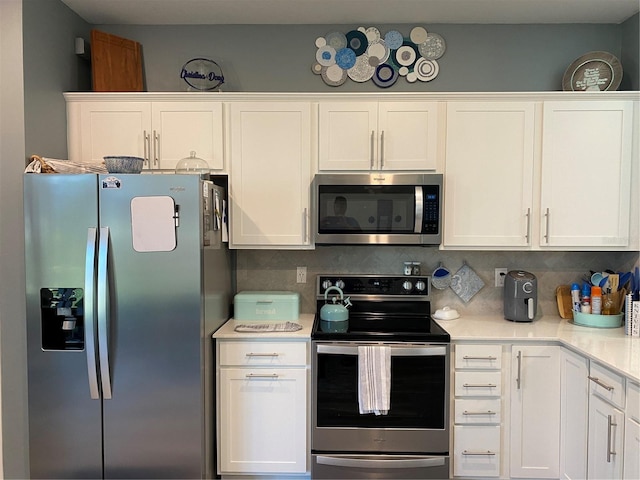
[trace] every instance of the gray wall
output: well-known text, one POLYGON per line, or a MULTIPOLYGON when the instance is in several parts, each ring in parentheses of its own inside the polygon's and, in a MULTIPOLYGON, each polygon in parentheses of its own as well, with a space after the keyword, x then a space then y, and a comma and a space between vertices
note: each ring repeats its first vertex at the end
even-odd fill
POLYGON ((621 25, 621 31, 622 35, 621 40, 622 46, 622 50, 620 59, 625 73, 624 74, 621 89, 637 91, 640 90, 640 35, 639 31, 640 23, 640 14, 636 14, 621 25))
MULTIPOLYGON (((117 26, 109 25, 96 28, 137 41, 142 44, 147 87, 149 91, 186 91, 187 85, 179 76, 182 66, 191 58, 202 56, 215 60, 222 67, 226 80, 223 91, 251 91, 354 92, 381 91, 372 82, 358 83, 349 80, 340 87, 329 87, 310 70, 315 58, 315 39, 332 31, 347 32, 359 25, 292 25, 152 26, 117 26)), ((421 25, 443 36, 447 44, 446 54, 439 60, 440 74, 431 82, 418 82, 411 84, 401 79, 388 90, 396 92, 442 91, 561 91, 562 77, 567 67, 579 56, 594 50, 609 51, 619 58, 622 54, 622 27, 618 25, 457 25, 453 24, 431 25, 426 21, 410 25, 375 25, 383 33, 395 28, 407 36, 414 25, 421 25)), ((628 77, 638 77, 637 70, 628 77)))

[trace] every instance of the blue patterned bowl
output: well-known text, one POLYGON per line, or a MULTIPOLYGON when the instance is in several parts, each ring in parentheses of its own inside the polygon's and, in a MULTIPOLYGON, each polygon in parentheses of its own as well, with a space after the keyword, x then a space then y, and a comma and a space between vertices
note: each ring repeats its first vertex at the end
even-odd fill
POLYGON ((104 159, 106 168, 109 173, 125 173, 136 174, 140 173, 143 167, 144 159, 140 157, 128 156, 105 156, 104 159))

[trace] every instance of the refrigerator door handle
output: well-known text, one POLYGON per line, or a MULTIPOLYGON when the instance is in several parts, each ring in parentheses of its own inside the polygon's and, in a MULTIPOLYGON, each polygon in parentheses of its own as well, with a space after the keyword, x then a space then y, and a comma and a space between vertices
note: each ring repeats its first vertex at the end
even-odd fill
POLYGON ((100 368, 103 399, 112 399, 110 368, 109 357, 109 288, 108 267, 109 227, 101 227, 99 237, 98 262, 97 292, 98 341, 100 364, 100 368))
POLYGON ((95 269, 97 229, 93 227, 88 229, 85 262, 84 309, 85 331, 85 336, 87 367, 90 395, 90 399, 100 399, 99 393, 97 369, 95 342, 95 289, 96 285, 95 280, 95 269))

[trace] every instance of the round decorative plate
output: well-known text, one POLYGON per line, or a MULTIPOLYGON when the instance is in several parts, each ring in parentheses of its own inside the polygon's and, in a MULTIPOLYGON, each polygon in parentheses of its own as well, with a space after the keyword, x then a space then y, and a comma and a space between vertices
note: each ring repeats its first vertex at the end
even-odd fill
POLYGON ((414 71, 416 74, 418 80, 425 82, 433 80, 439 73, 439 66, 437 61, 433 60, 429 60, 423 57, 419 58, 414 65, 414 71))
POLYGON ((427 39, 428 34, 426 29, 422 27, 415 27, 411 30, 410 35, 410 39, 413 43, 418 44, 425 42, 427 39))
POLYGON ((317 49, 316 56, 316 61, 321 65, 325 66, 329 66, 335 63, 336 51, 332 46, 326 45, 317 49))
POLYGON ((622 79, 623 73, 622 67, 618 59, 611 53, 600 51, 594 51, 586 54, 575 60, 567 69, 563 77, 562 86, 564 91, 600 91, 617 90, 622 79))
POLYGON ((387 32, 384 38, 385 42, 389 48, 393 50, 397 49, 402 45, 404 40, 402 35, 399 31, 395 30, 390 30, 392 31, 387 32))
POLYGON ((347 71, 348 77, 352 80, 360 83, 365 82, 371 79, 375 73, 376 67, 371 65, 369 56, 365 53, 356 58, 355 65, 347 71))
POLYGON ((321 73, 321 77, 326 84, 330 86, 340 86, 346 81, 347 77, 347 71, 342 69, 336 64, 326 67, 324 67, 321 73))
POLYGON ((410 66, 414 64, 418 55, 415 49, 405 43, 404 45, 403 45, 395 51, 395 63, 401 66, 410 66))
POLYGON ((347 40, 345 34, 336 31, 328 33, 325 37, 326 44, 332 47, 336 50, 347 47, 347 40))
POLYGON ((377 67, 374 76, 373 74, 372 80, 376 85, 382 88, 387 88, 394 84, 397 80, 399 76, 398 72, 393 67, 388 64, 382 64, 377 67))
POLYGON ((354 66, 356 61, 356 54, 352 49, 348 48, 344 48, 337 51, 335 57, 335 61, 338 66, 343 69, 346 70, 354 66))
POLYGON ((420 54, 427 59, 432 60, 437 60, 444 54, 446 49, 446 45, 445 41, 443 37, 436 33, 427 33, 427 39, 423 42, 418 45, 418 49, 420 54))
POLYGON ((378 28, 374 27, 369 27, 365 29, 365 34, 369 43, 376 43, 380 41, 381 39, 381 34, 378 28))
POLYGON ((372 58, 378 59, 376 65, 385 62, 389 57, 390 51, 383 40, 379 40, 381 41, 374 43, 370 43, 366 53, 369 57, 371 61, 372 58))
POLYGON ((366 51, 368 44, 367 36, 362 32, 357 30, 353 30, 346 33, 347 44, 348 48, 354 51, 356 55, 360 55, 366 51))

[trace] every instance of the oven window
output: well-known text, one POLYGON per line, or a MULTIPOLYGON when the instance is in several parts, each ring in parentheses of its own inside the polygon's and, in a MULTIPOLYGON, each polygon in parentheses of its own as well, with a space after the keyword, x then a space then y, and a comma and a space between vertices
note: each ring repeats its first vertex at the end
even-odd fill
POLYGON ((394 186, 330 186, 320 185, 318 195, 318 232, 326 234, 352 232, 371 234, 382 233, 413 233, 415 226, 415 187, 406 185, 394 186))
POLYGON ((391 379, 390 410, 388 415, 360 414, 358 402, 358 355, 349 355, 317 353, 316 383, 316 414, 318 427, 409 428, 421 428, 440 429, 445 428, 446 368, 444 356, 391 356, 391 379))

